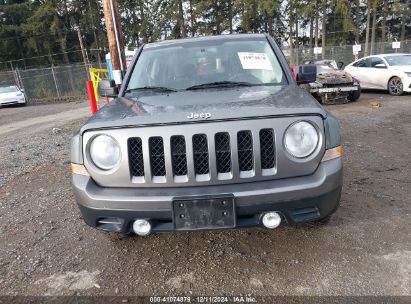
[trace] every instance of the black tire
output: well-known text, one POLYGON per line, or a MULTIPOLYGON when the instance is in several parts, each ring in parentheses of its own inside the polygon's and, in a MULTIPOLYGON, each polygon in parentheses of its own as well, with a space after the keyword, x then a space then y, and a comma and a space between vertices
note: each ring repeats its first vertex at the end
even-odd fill
POLYGON ((348 95, 347 99, 351 102, 357 101, 360 97, 361 93, 361 88, 359 85, 358 90, 352 92, 348 95))
POLYGON ((400 78, 395 76, 391 78, 388 83, 388 90, 389 94, 395 96, 399 96, 403 94, 403 84, 400 78))

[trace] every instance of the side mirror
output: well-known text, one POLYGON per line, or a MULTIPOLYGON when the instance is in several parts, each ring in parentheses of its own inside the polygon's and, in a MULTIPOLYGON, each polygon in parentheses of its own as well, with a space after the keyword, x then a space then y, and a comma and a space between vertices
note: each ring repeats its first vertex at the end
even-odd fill
POLYGON ((296 78, 297 84, 302 84, 311 83, 316 81, 317 73, 317 66, 315 65, 302 65, 300 66, 299 66, 296 74, 296 78))
POLYGON ((100 81, 98 85, 98 92, 100 96, 105 97, 111 97, 113 98, 118 96, 118 89, 116 85, 114 80, 110 79, 108 80, 104 79, 100 81))
POLYGON ((344 63, 345 62, 339 61, 337 64, 338 69, 341 70, 343 69, 344 63))
POLYGON ((387 68, 385 64, 383 63, 378 63, 380 64, 376 64, 374 67, 376 68, 383 69, 387 68))

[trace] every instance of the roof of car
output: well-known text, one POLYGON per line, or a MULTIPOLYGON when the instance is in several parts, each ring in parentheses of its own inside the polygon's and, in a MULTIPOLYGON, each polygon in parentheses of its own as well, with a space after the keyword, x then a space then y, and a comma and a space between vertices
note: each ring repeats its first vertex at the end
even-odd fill
POLYGON ((150 48, 168 45, 174 45, 187 43, 191 43, 195 41, 202 41, 225 40, 230 40, 241 39, 252 38, 254 39, 259 38, 261 39, 266 38, 266 34, 225 34, 221 35, 209 36, 194 37, 184 38, 169 40, 165 40, 157 42, 149 43, 145 45, 145 48, 150 48))
POLYGON ((317 61, 336 61, 333 59, 318 59, 312 58, 314 59, 309 59, 305 60, 305 62, 310 61, 314 61, 312 62, 317 61))
POLYGON ((405 53, 385 53, 383 54, 378 54, 370 55, 362 58, 372 57, 379 56, 398 56, 411 55, 411 54, 405 53))

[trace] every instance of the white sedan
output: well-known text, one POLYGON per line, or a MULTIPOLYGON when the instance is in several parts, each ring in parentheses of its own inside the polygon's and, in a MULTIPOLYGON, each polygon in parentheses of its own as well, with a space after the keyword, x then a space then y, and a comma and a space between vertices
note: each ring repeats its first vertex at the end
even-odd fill
POLYGON ((375 55, 362 58, 346 66, 345 70, 358 80, 360 81, 361 87, 363 89, 376 89, 387 90, 392 95, 401 95, 405 92, 411 92, 411 54, 383 54, 379 55, 375 55))
POLYGON ((26 99, 24 93, 24 91, 19 89, 17 86, 0 86, 0 106, 5 105, 19 104, 20 105, 26 105, 26 99))

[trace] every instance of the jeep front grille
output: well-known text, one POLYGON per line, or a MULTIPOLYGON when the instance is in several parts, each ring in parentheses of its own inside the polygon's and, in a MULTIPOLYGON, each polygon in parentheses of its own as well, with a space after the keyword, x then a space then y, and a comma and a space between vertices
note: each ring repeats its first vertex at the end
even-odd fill
POLYGON ((193 179, 196 182, 205 182, 213 180, 227 180, 241 178, 251 178, 256 176, 256 160, 259 166, 258 174, 266 176, 274 175, 276 162, 275 149, 275 138, 273 129, 263 129, 259 130, 241 130, 234 133, 224 132, 217 132, 212 135, 208 134, 175 135, 168 137, 153 136, 146 138, 149 149, 144 149, 144 139, 137 137, 128 138, 128 157, 131 176, 141 183, 147 182, 158 183, 170 182, 179 183, 187 182, 193 179), (150 155, 145 155, 145 151, 150 155))

